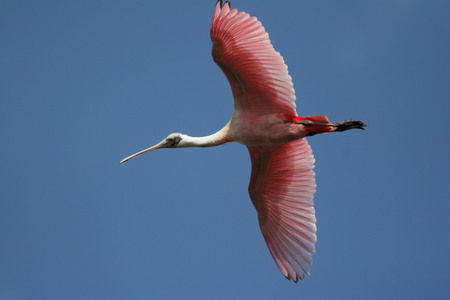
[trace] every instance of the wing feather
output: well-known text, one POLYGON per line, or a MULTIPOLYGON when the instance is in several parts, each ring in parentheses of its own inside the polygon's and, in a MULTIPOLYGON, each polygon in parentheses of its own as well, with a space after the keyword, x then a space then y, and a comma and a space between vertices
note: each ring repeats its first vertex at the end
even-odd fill
POLYGON ((257 210, 260 227, 271 254, 282 273, 289 279, 296 281, 304 278, 304 273, 309 275, 312 262, 312 255, 315 251, 316 233, 316 224, 315 211, 313 205, 313 195, 315 191, 314 157, 306 139, 301 139, 279 146, 268 146, 248 147, 252 162, 252 173, 249 188, 250 196, 254 205, 257 210))
POLYGON ((229 1, 222 5, 218 0, 213 16, 210 35, 213 42, 212 54, 214 60, 224 72, 230 84, 235 101, 235 109, 258 113, 280 113, 292 115, 296 115, 295 93, 291 78, 288 73, 288 69, 281 55, 273 48, 268 35, 261 23, 257 19, 244 12, 240 12, 236 9, 230 10, 229 1))

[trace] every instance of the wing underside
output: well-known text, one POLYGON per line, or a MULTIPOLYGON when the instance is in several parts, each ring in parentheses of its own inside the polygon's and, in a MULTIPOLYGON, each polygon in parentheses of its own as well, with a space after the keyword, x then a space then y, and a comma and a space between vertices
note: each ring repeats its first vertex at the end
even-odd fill
POLYGON ((282 56, 273 48, 268 35, 261 23, 255 18, 244 12, 240 12, 236 9, 230 10, 229 2, 225 3, 222 8, 220 0, 216 6, 212 21, 210 34, 213 43, 212 54, 214 60, 224 72, 230 84, 235 101, 235 109, 258 113, 282 113, 295 115, 295 93, 292 81, 282 56))
POLYGON ((316 233, 316 224, 315 211, 313 205, 313 195, 315 191, 314 157, 306 139, 301 139, 279 146, 248 147, 252 162, 252 173, 249 188, 250 196, 254 205, 257 210, 260 227, 271 254, 282 273, 289 279, 296 281, 304 278, 304 274, 310 274, 310 266, 312 262, 312 255, 315 251, 316 233))

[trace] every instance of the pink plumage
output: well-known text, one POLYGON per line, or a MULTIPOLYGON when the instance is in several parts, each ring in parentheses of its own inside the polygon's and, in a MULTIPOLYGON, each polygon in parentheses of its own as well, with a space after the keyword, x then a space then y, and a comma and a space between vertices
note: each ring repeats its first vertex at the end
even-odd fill
POLYGON ((230 82, 235 102, 235 109, 261 114, 272 113, 283 113, 296 116, 295 93, 291 78, 288 73, 287 67, 281 55, 275 51, 263 26, 257 19, 244 12, 240 12, 236 9, 230 10, 228 1, 222 8, 218 1, 213 17, 210 33, 213 44, 212 52, 214 60, 224 72, 230 82))
MULTIPOLYGON (((297 281, 304 273, 309 274, 312 261, 312 254, 315 250, 316 232, 316 221, 313 204, 313 195, 315 191, 314 160, 311 149, 305 139, 301 139, 276 146, 248 146, 252 162, 252 173, 249 188, 249 193, 257 211, 261 230, 271 253, 278 267, 287 278, 297 281)), ((235 9, 230 10, 228 1, 223 7, 219 1, 215 8, 210 32, 213 45, 213 58, 226 75, 233 92, 236 110, 257 115, 280 113, 296 116, 295 91, 285 63, 280 53, 275 51, 263 26, 257 19, 235 9)))
POLYGON ((247 146, 251 157, 252 169, 249 187, 249 194, 258 214, 258 218, 262 233, 272 256, 281 272, 288 278, 296 282, 310 272, 316 239, 316 222, 313 198, 316 187, 313 169, 315 160, 305 137, 321 133, 343 131, 356 128, 361 129, 367 125, 363 122, 350 120, 333 123, 324 116, 297 117, 294 88, 292 80, 288 73, 288 69, 281 55, 275 51, 263 26, 257 19, 244 12, 229 8, 231 3, 218 0, 214 10, 210 33, 213 44, 212 51, 213 58, 225 74, 232 89, 234 100, 234 112, 229 122, 219 131, 211 135, 203 137, 193 137, 179 133, 173 133, 156 145, 125 158, 121 163, 143 153, 162 148, 205 147, 215 146, 230 142, 237 142, 247 146))
POLYGON ((287 278, 296 281, 303 278, 303 273, 310 274, 310 267, 315 249, 316 236, 315 213, 313 205, 313 195, 316 188, 313 169, 315 164, 311 149, 304 138, 278 146, 269 146, 249 147, 252 163, 252 173, 249 188, 249 193, 254 205, 257 210, 260 227, 271 254, 280 270, 287 278))

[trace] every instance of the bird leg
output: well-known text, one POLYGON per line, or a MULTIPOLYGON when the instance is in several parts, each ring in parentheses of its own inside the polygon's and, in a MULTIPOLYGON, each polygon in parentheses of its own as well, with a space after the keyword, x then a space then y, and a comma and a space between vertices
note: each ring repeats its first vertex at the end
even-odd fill
POLYGON ((332 125, 331 126, 335 127, 333 131, 345 131, 351 129, 359 129, 364 130, 364 126, 365 127, 369 126, 364 122, 363 121, 345 120, 347 121, 343 121, 335 123, 331 123, 332 125))

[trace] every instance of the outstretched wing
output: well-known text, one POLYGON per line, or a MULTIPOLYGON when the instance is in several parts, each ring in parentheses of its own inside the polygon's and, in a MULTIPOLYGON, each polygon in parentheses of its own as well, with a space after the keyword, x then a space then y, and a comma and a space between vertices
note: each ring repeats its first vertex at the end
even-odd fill
POLYGON ((305 139, 301 139, 279 146, 248 147, 251 156, 252 166, 252 171, 249 188, 250 196, 254 205, 257 210, 260 227, 271 254, 282 273, 288 278, 296 282, 304 277, 304 273, 309 275, 312 262, 312 255, 315 251, 316 233, 316 224, 315 211, 313 205, 313 196, 315 189, 314 158, 310 147, 305 139))
POLYGON ((244 12, 240 12, 236 9, 230 10, 230 5, 228 1, 222 6, 222 1, 218 1, 214 11, 210 33, 213 44, 212 51, 213 59, 223 71, 228 79, 232 90, 235 102, 235 110, 259 114, 270 113, 282 113, 292 115, 296 115, 295 93, 291 77, 289 76, 287 67, 281 55, 272 46, 267 33, 261 23, 257 19, 244 12))

